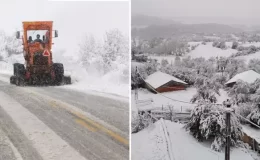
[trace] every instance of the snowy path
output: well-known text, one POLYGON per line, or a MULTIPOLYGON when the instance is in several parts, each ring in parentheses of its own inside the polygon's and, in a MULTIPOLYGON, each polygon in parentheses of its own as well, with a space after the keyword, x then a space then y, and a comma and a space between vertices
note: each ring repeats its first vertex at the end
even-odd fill
MULTIPOLYGON (((156 122, 156 123, 141 131, 132 135, 132 159, 135 160, 224 160, 224 152, 216 152, 210 149, 210 144, 206 143, 200 143, 190 135, 183 129, 183 124, 180 124, 168 121, 160 121, 162 120, 156 122), (171 149, 171 151, 168 150, 171 149)), ((231 160, 260 160, 260 157, 253 153, 241 148, 231 148, 231 160)))
MULTIPOLYGON (((97 160, 102 159, 106 160, 116 159, 121 160, 128 159, 129 148, 128 145, 128 127, 129 119, 128 103, 123 101, 112 99, 107 97, 88 94, 65 89, 61 87, 18 87, 5 82, 8 76, 0 76, 0 121, 0 139, 2 134, 7 135, 13 145, 18 151, 24 160, 34 160, 49 159, 54 160, 59 159, 70 160, 90 159, 97 160)), ((4 147, 13 158, 15 155, 12 147, 4 147)), ((4 145, 0 140, 0 146, 4 145)))
MULTIPOLYGON (((183 126, 182 124, 174 123, 169 121, 165 121, 165 123, 166 127, 169 132, 170 139, 172 144, 173 144, 173 152, 175 156, 175 160, 188 160, 192 159, 207 160, 220 160, 224 159, 224 152, 216 152, 210 149, 210 145, 209 144, 201 143, 198 142, 182 128, 183 126), (187 154, 187 151, 189 151, 189 154, 187 154)), ((232 148, 231 151, 231 155, 230 159, 233 160, 254 160, 252 156, 250 154, 252 153, 245 153, 246 151, 241 148, 232 148)))

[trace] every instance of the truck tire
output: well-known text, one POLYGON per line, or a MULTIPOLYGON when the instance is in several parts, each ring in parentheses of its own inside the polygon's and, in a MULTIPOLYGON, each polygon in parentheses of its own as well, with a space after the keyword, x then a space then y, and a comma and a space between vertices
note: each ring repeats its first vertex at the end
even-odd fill
POLYGON ((64 84, 71 84, 71 77, 69 76, 64 76, 64 84))
POLYGON ((10 79, 10 84, 15 84, 15 76, 11 76, 10 79))
POLYGON ((11 78, 10 79, 10 83, 11 81, 11 79, 13 80, 12 83, 13 81, 17 86, 24 85, 24 80, 26 71, 24 65, 19 63, 14 63, 13 68, 14 66, 14 76, 15 77, 11 78))
POLYGON ((63 82, 64 72, 64 68, 62 63, 53 63, 53 68, 55 76, 54 84, 57 85, 61 85, 63 82))

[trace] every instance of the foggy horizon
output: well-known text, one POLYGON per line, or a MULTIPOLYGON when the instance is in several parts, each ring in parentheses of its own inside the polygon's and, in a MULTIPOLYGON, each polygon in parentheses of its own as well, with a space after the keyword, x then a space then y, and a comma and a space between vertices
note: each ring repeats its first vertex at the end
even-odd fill
POLYGON ((179 1, 181 0, 161 0, 160 2, 156 0, 132 0, 132 15, 141 15, 152 16, 166 19, 170 19, 178 22, 191 24, 200 23, 214 23, 223 24, 234 25, 255 26, 260 25, 260 12, 257 6, 260 6, 260 1, 252 0, 247 1, 237 0, 231 0, 227 2, 223 0, 217 1, 201 0, 195 1, 185 0, 179 1))

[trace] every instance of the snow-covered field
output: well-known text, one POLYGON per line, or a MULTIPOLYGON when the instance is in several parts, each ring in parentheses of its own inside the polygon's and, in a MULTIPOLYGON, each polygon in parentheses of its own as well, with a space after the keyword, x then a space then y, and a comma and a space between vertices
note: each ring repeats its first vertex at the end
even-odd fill
MULTIPOLYGON (((147 128, 135 134, 132 134, 132 160, 170 160, 169 154, 167 150, 168 145, 171 150, 168 151, 171 152, 174 160, 220 160, 224 159, 224 152, 216 152, 210 149, 209 143, 200 143, 188 133, 183 129, 183 124, 180 124, 168 121, 163 121, 169 134, 168 142, 165 137, 163 127, 163 123, 159 121, 155 122, 157 123, 151 125, 147 128)), ((242 148, 232 148, 231 153, 231 160, 256 160, 257 156, 256 153, 252 153, 252 152, 242 148)))
POLYGON ((256 52, 256 53, 243 56, 239 56, 234 58, 239 59, 245 60, 245 63, 249 64, 247 63, 252 59, 260 59, 260 52, 256 52))
POLYGON ((199 46, 195 48, 196 49, 192 51, 185 56, 192 56, 190 57, 194 58, 205 57, 203 58, 208 59, 212 57, 217 57, 217 56, 221 57, 219 56, 227 57, 237 52, 237 50, 231 49, 229 48, 225 50, 220 49, 212 46, 212 42, 209 42, 205 45, 199 45, 199 46))
POLYGON ((240 44, 245 47, 248 47, 254 45, 252 46, 260 47, 260 42, 253 42, 251 43, 247 42, 243 44, 240 44))

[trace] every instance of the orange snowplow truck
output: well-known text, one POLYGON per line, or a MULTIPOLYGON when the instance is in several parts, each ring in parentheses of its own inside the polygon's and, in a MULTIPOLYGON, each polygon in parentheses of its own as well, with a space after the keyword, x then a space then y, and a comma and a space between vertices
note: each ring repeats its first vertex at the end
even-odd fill
POLYGON ((71 78, 67 76, 64 76, 64 69, 63 64, 59 63, 53 63, 52 58, 52 51, 51 51, 53 43, 52 42, 52 38, 58 37, 58 31, 56 30, 52 31, 53 23, 52 21, 37 21, 33 22, 23 22, 23 34, 21 37, 21 32, 19 31, 16 32, 16 39, 22 39, 23 45, 23 52, 25 61, 25 65, 18 63, 13 64, 14 71, 14 75, 10 77, 10 83, 15 84, 19 86, 29 84, 27 85, 39 84, 56 85, 67 84, 71 84, 71 78))

